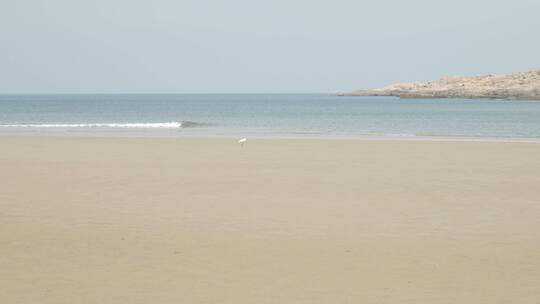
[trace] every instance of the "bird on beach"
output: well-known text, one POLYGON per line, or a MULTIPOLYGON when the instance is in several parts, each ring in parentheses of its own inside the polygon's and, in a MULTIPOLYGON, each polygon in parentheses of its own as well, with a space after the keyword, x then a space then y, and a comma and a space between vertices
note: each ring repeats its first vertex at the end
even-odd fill
POLYGON ((247 138, 243 138, 239 140, 238 143, 243 147, 246 142, 247 142, 247 138))

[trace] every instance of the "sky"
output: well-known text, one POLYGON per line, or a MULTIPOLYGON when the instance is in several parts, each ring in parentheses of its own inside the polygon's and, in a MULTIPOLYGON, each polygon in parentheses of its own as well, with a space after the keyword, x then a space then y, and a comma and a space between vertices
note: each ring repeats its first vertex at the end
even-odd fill
POLYGON ((396 82, 434 79, 448 76, 508 73, 540 68, 540 0, 380 0, 376 1, 346 0, 221 0, 91 0, 0 0, 0 94, 79 93, 273 93, 342 92, 377 87, 396 82))

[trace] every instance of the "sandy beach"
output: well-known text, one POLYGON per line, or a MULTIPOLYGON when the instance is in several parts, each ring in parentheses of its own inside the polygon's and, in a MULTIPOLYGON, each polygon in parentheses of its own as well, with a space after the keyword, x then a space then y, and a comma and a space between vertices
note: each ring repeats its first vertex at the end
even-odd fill
POLYGON ((4 303, 378 303, 540 303, 540 143, 515 143, 293 139, 252 139, 242 148, 232 139, 16 137, 4 136, 0 138, 0 300, 4 303))

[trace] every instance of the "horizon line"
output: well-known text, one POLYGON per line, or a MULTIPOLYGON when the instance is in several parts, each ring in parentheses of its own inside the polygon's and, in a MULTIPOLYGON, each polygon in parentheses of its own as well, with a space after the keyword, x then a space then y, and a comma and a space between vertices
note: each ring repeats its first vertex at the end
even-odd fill
POLYGON ((214 92, 210 93, 198 92, 161 92, 157 93, 145 92, 97 92, 67 93, 68 92, 57 93, 1 93, 0 91, 0 96, 34 96, 39 95, 43 96, 50 95, 293 95, 316 94, 333 95, 343 93, 336 90, 336 92, 214 92))

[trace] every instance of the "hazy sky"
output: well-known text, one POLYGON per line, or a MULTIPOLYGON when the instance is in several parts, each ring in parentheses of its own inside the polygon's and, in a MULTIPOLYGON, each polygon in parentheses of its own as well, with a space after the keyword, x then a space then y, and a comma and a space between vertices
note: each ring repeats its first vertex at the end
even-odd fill
POLYGON ((232 92, 332 92, 374 87, 398 81, 430 79, 448 75, 467 75, 509 72, 540 68, 540 0, 380 0, 376 1, 318 0, 224 0, 220 1, 184 0, 0 0, 0 93, 81 93, 232 92))

